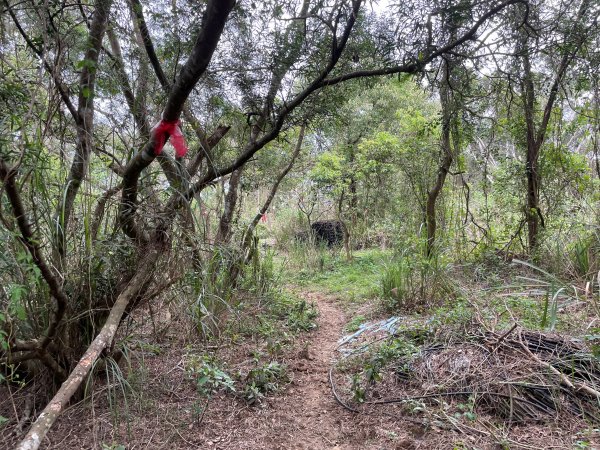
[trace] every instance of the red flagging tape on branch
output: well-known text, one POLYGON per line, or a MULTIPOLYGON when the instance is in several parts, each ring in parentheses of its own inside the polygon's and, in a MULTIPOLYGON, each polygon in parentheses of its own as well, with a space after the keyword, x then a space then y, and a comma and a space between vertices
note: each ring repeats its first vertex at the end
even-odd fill
POLYGON ((180 158, 186 155, 188 149, 180 127, 181 123, 179 120, 175 121, 168 121, 162 120, 152 129, 156 142, 155 153, 156 155, 160 154, 165 144, 168 137, 170 137, 171 143, 175 149, 176 156, 180 158))

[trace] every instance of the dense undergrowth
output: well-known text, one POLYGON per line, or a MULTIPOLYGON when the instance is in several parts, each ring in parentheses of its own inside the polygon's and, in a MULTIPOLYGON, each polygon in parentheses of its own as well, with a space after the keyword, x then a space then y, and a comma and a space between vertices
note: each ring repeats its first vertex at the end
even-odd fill
MULTIPOLYGON (((339 344, 342 352, 334 370, 338 394, 347 407, 371 414, 405 415, 434 429, 455 429, 484 441, 506 448, 525 444, 518 432, 518 425, 553 424, 557 439, 566 445, 584 448, 597 440, 593 425, 600 418, 593 398, 580 397, 575 388, 564 387, 564 383, 584 383, 584 388, 594 390, 597 383, 598 330, 597 326, 599 293, 598 281, 576 243, 561 267, 585 267, 579 271, 567 270, 552 274, 548 260, 544 269, 533 263, 516 259, 508 261, 501 255, 490 252, 459 263, 421 258, 377 249, 355 251, 351 262, 341 253, 324 249, 311 250, 322 263, 300 271, 287 270, 287 280, 304 288, 333 294, 348 312, 347 335, 339 344), (498 353, 491 360, 485 345, 498 353), (523 341, 530 349, 526 355, 521 348, 523 341), (572 437, 568 427, 578 430, 572 437), (504 401, 512 396, 514 404, 504 401), (560 415, 562 423, 554 421, 560 415), (558 387, 547 390, 553 383, 558 387)), ((593 248, 587 248, 587 256, 598 257, 593 248)), ((455 448, 463 448, 457 439, 455 448)))

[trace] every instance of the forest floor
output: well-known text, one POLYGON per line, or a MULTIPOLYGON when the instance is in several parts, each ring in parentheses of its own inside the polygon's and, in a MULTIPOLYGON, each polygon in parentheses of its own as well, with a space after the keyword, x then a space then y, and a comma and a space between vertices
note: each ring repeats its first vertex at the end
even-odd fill
MULTIPOLYGON (((340 340, 366 324, 389 318, 389 313, 376 294, 387 255, 380 252, 359 252, 352 264, 335 257, 324 261, 320 270, 288 276, 283 303, 267 314, 264 306, 244 310, 244 321, 232 312, 219 338, 199 343, 182 318, 165 314, 148 322, 148 311, 142 311, 127 325, 129 355, 118 364, 108 364, 89 387, 87 399, 70 407, 53 428, 43 448, 62 449, 234 449, 569 449, 600 448, 600 431, 595 424, 576 419, 560 420, 554 418, 534 423, 510 425, 468 404, 472 399, 451 402, 450 398, 407 402, 383 408, 363 408, 353 402, 352 372, 364 375, 381 354, 374 350, 364 362, 341 364, 340 340), (339 396, 361 412, 351 412, 336 401, 330 382, 330 371, 333 366, 339 396), (199 382, 210 378, 213 385, 199 382), (315 318, 309 311, 319 311, 315 318)), ((467 321, 483 320, 502 331, 514 322, 533 330, 539 325, 540 299, 482 296, 489 279, 465 282, 478 296, 478 303, 455 302, 401 318, 407 324, 460 330, 467 321)), ((1 388, 2 399, 0 415, 15 419, 0 429, 0 448, 13 448, 20 434, 12 432, 32 391, 1 388)), ((382 371, 381 379, 368 388, 372 399, 406 394, 401 381, 387 377, 382 371)), ((556 328, 567 335, 589 321, 580 308, 556 317, 556 328)))
MULTIPOLYGON (((382 418, 356 415, 340 406, 332 395, 329 380, 329 371, 336 356, 335 351, 347 321, 347 315, 337 296, 316 292, 304 291, 299 294, 319 311, 315 330, 302 334, 280 358, 286 365, 289 382, 273 395, 266 398, 259 405, 251 406, 230 395, 216 395, 202 418, 194 386, 185 380, 185 355, 175 341, 163 345, 164 351, 151 353, 133 363, 137 368, 129 367, 128 383, 133 391, 140 391, 138 396, 129 396, 129 402, 123 402, 118 381, 99 382, 95 387, 89 401, 76 404, 66 411, 52 430, 44 449, 80 449, 96 448, 105 450, 169 448, 262 449, 335 449, 428 448, 415 443, 412 435, 421 436, 422 430, 382 418), (143 386, 137 386, 136 373, 140 372, 143 363, 143 386)), ((240 366, 249 364, 248 357, 254 357, 253 345, 246 343, 235 345, 218 356, 240 366)), ((15 435, 5 434, 0 448, 11 448, 18 442, 15 435)), ((11 393, 17 404, 24 399, 11 393)))

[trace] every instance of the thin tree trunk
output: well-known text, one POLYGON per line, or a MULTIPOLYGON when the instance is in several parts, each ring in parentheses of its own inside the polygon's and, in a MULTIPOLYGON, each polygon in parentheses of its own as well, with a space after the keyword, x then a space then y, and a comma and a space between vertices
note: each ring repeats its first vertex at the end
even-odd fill
POLYGON ((449 171, 454 160, 451 138, 451 134, 453 130, 453 124, 455 117, 455 106, 453 100, 453 94, 450 87, 450 81, 452 68, 452 64, 446 59, 443 64, 444 77, 440 87, 440 93, 442 109, 442 131, 440 147, 443 156, 439 166, 435 183, 432 188, 428 190, 425 208, 425 214, 427 238, 426 245, 426 255, 428 258, 433 255, 437 229, 436 206, 437 200, 444 186, 449 171))
POLYGON ((530 252, 533 252, 537 245, 539 229, 539 221, 541 214, 539 199, 539 189, 540 175, 538 170, 539 152, 542 141, 538 142, 535 124, 535 93, 527 44, 527 37, 524 37, 523 48, 523 78, 521 87, 522 91, 521 95, 523 103, 526 126, 526 162, 525 171, 527 184, 526 189, 526 217, 528 233, 528 243, 530 252))
POLYGON ((230 242, 232 235, 232 230, 233 218, 239 194, 239 188, 242 171, 242 167, 233 172, 229 180, 229 184, 227 193, 224 199, 224 207, 223 212, 220 218, 217 234, 215 239, 215 243, 220 244, 227 244, 230 242))
POLYGON ((244 252, 247 252, 250 246, 252 237, 255 229, 261 218, 268 210, 276 194, 281 182, 292 168, 300 152, 304 137, 306 124, 303 124, 300 129, 299 136, 293 153, 290 162, 283 171, 279 174, 266 199, 262 206, 249 225, 244 235, 242 247, 244 252))
POLYGON ((446 178, 452 163, 453 159, 452 155, 446 154, 443 159, 438 169, 436 181, 432 189, 428 191, 426 205, 426 219, 427 237, 426 256, 429 257, 433 254, 437 230, 436 207, 437 200, 444 186, 446 178))
MULTIPOLYGON (((563 55, 559 64, 545 105, 540 123, 536 130, 535 106, 536 96, 531 66, 529 50, 529 36, 523 32, 518 43, 522 54, 523 77, 521 81, 521 95, 525 116, 527 141, 526 142, 526 165, 525 170, 527 182, 527 210, 525 214, 528 228, 529 250, 532 254, 537 247, 540 228, 545 228, 545 223, 541 208, 540 197, 541 174, 539 170, 539 158, 554 105, 558 96, 560 86, 567 73, 568 69, 587 36, 587 30, 582 30, 575 27, 572 32, 577 33, 576 40, 563 55)), ((586 15, 589 7, 589 0, 582 0, 577 15, 576 23, 578 24, 586 15)), ((565 41, 568 42, 571 36, 566 36, 565 41)))
POLYGON ((112 0, 96 0, 95 9, 87 44, 87 50, 84 57, 80 80, 79 93, 79 101, 77 113, 77 146, 69 175, 65 184, 64 193, 59 201, 55 215, 56 228, 55 233, 55 247, 61 260, 65 255, 65 242, 67 229, 77 193, 86 173, 93 144, 94 108, 94 96, 96 76, 99 56, 105 31, 107 26, 112 0))
POLYGON ((342 208, 345 195, 345 191, 343 189, 338 202, 337 209, 337 216, 341 226, 343 234, 343 243, 346 255, 347 261, 352 261, 353 257, 352 256, 351 245, 350 240, 351 238, 349 230, 343 216, 342 208))

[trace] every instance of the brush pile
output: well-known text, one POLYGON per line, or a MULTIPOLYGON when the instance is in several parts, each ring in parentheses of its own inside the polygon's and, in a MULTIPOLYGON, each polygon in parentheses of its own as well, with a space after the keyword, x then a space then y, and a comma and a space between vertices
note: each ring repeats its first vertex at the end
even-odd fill
POLYGON ((345 354, 331 378, 335 394, 343 405, 357 411, 372 412, 383 407, 387 413, 399 413, 395 408, 419 404, 422 410, 434 408, 443 409, 450 417, 456 417, 456 412, 465 411, 465 404, 473 417, 483 415, 509 426, 519 424, 543 423, 548 421, 581 419, 594 424, 600 424, 600 361, 583 341, 557 335, 521 330, 514 327, 502 334, 489 332, 470 336, 465 340, 432 345, 417 345, 396 333, 384 338, 379 336, 370 343, 360 342, 350 351, 346 348, 345 354), (354 372, 354 378, 340 375, 354 372), (394 346, 389 342, 401 342, 394 346))

